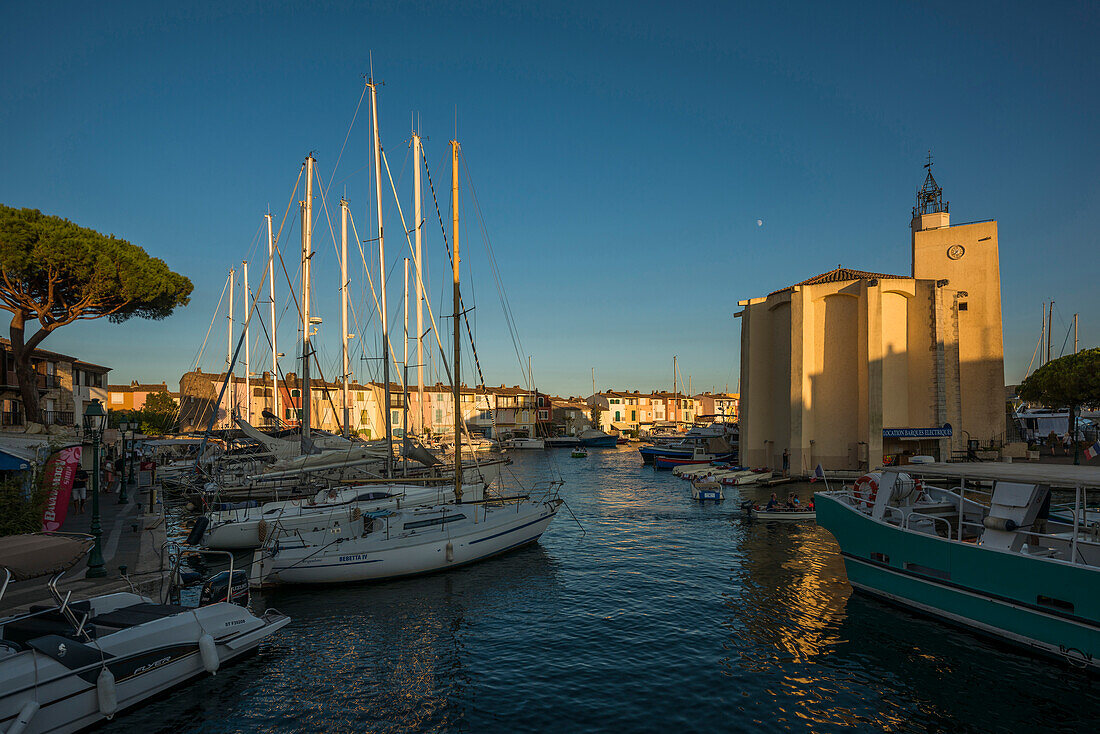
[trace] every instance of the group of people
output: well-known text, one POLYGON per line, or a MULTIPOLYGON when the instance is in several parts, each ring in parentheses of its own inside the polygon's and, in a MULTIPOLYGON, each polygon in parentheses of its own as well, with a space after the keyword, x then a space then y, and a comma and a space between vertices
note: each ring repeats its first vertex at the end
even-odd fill
POLYGON ((794 492, 789 493, 785 503, 779 500, 776 493, 774 491, 764 509, 768 511, 777 511, 781 510, 794 511, 814 511, 814 505, 812 499, 807 506, 803 507, 798 496, 794 492))
MULTIPOLYGON (((71 493, 71 501, 76 514, 84 514, 90 489, 91 476, 89 472, 82 467, 78 467, 74 477, 71 493)), ((113 460, 109 459, 104 461, 101 466, 101 476, 99 486, 101 493, 109 494, 126 467, 123 457, 119 454, 113 460)))

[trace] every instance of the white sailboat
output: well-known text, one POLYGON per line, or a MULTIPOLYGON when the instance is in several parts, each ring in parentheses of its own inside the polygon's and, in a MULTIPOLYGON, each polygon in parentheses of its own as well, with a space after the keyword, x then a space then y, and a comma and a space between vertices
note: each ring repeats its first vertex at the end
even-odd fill
MULTIPOLYGON (((287 530, 276 523, 253 556, 251 585, 342 583, 375 580, 433 572, 484 559, 537 541, 555 516, 562 503, 551 488, 542 497, 530 493, 507 497, 477 497, 464 501, 462 440, 455 441, 454 501, 426 507, 393 509, 337 517, 341 520, 319 530, 287 530)), ((460 391, 461 320, 458 176, 458 142, 452 139, 452 205, 454 349, 453 364, 454 436, 466 435, 460 391)), ((373 81, 368 81, 373 109, 375 154, 379 153, 376 88, 373 81)))

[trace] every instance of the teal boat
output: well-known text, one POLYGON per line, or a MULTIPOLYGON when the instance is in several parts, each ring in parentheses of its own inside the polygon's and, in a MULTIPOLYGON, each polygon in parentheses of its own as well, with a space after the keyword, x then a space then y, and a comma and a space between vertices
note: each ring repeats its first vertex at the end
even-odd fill
POLYGON ((1085 512, 1089 492, 1100 492, 1100 469, 1059 465, 1025 465, 994 463, 931 463, 869 473, 844 490, 819 492, 816 497, 817 522, 833 534, 841 549, 850 584, 856 590, 972 630, 1015 643, 1034 652, 1068 661, 1074 666, 1100 673, 1100 523, 1089 523, 1085 512), (1051 489, 1070 490, 1075 500, 1067 515, 1051 511, 1051 489))

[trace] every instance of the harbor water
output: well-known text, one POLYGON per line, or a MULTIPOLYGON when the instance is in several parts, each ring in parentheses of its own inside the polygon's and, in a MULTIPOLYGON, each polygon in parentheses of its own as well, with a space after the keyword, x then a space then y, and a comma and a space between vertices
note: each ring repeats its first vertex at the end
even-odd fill
MULTIPOLYGON (((255 656, 116 719, 101 731, 184 732, 838 731, 1093 732, 1100 717, 1100 682, 1056 662, 1041 660, 850 592, 835 540, 815 523, 753 523, 738 514, 739 498, 765 499, 771 490, 726 488, 726 502, 701 506, 691 501, 689 483, 642 465, 636 447, 619 447, 571 459, 568 450, 515 452, 512 473, 524 483, 562 477, 564 496, 578 523, 563 509, 539 544, 474 566, 414 579, 356 586, 295 588, 254 597, 255 607, 276 607, 294 621, 255 656)), ((809 499, 814 487, 803 484, 776 487, 809 499)))

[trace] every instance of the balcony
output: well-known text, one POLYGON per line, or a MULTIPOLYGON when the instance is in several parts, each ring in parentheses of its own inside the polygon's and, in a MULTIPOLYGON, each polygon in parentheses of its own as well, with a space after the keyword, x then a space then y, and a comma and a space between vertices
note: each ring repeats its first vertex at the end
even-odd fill
POLYGON ((38 373, 36 377, 37 386, 40 391, 44 391, 61 387, 61 380, 59 375, 55 374, 44 374, 38 373))
POLYGON ((56 411, 42 410, 43 423, 47 425, 74 426, 74 411, 56 411))

